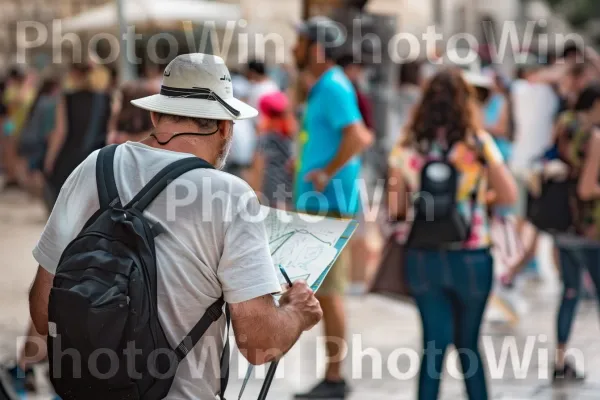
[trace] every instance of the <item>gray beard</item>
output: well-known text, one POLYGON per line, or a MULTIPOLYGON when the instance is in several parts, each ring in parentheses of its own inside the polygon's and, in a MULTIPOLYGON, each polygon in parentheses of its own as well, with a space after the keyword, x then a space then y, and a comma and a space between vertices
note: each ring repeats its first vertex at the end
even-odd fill
POLYGON ((229 139, 225 141, 217 158, 216 165, 217 170, 221 170, 225 167, 226 161, 229 155, 232 146, 233 140, 233 136, 231 135, 229 139))

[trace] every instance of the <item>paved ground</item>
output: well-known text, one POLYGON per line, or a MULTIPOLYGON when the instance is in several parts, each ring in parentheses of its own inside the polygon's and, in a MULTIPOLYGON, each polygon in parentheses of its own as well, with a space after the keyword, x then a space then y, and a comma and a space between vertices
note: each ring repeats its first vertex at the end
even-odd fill
MULTIPOLYGON (((483 329, 483 343, 488 361, 493 399, 574 400, 597 399, 600 395, 600 344, 595 303, 581 303, 571 345, 581 350, 589 379, 582 385, 559 388, 552 388, 547 378, 554 334, 554 321, 558 286, 549 261, 547 244, 541 250, 544 268, 544 284, 525 285, 529 310, 516 327, 486 323, 483 329), (509 357, 505 369, 492 367, 502 358, 502 347, 511 348, 513 343, 519 360, 509 357), (530 354, 529 362, 521 363, 525 354, 530 354)), ((351 399, 415 399, 415 378, 418 367, 417 352, 420 347, 419 316, 412 306, 374 297, 348 298, 349 324, 352 336, 351 349, 347 357, 346 367, 354 389, 351 399)), ((44 215, 40 206, 19 193, 0 194, 0 353, 0 360, 13 356, 18 342, 16 338, 23 332, 27 322, 27 291, 36 267, 30 252, 43 226, 44 215)), ((323 349, 323 342, 317 338, 320 330, 316 329, 304 335, 299 343, 285 359, 279 371, 281 375, 274 383, 269 399, 288 399, 293 391, 305 389, 315 382, 323 368, 317 353, 323 349)), ((462 386, 456 364, 449 360, 442 389, 442 399, 463 399, 462 386)), ((238 354, 234 354, 231 384, 228 390, 229 398, 236 398, 245 370, 238 354)), ((247 389, 244 399, 255 399, 260 389, 261 379, 253 379, 247 389)), ((43 393, 30 399, 45 400, 50 398, 49 394, 43 393)))

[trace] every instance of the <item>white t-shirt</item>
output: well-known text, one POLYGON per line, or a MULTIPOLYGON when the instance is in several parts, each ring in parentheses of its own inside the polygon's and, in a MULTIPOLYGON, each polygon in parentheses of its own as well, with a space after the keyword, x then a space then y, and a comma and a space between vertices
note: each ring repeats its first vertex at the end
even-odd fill
MULTIPOLYGON (((159 319, 170 343, 174 348, 185 337, 211 304, 223 295, 226 302, 237 303, 280 291, 280 287, 270 254, 267 235, 264 225, 248 217, 258 215, 260 206, 255 195, 247 184, 237 177, 213 169, 196 169, 185 174, 170 184, 146 210, 145 215, 152 221, 159 221, 167 231, 156 238, 159 319), (194 190, 198 195, 195 201, 185 201, 194 190)), ((99 208, 95 174, 97 151, 86 159, 71 175, 63 186, 56 204, 33 254, 42 267, 54 274, 61 255, 67 244, 75 238, 86 222, 99 208)), ((212 325, 193 351, 181 362, 167 400, 217 399, 220 388, 220 375, 219 362, 224 342, 226 324, 224 317, 212 325)), ((173 162, 192 155, 153 148, 140 143, 128 142, 117 149, 114 164, 116 182, 122 204, 126 204, 162 169, 173 162)))
POLYGON ((233 128, 233 140, 230 152, 227 161, 228 163, 232 162, 244 166, 248 166, 252 163, 257 140, 256 135, 256 131, 253 119, 243 119, 236 122, 233 128))
POLYGON ((553 133, 554 118, 559 106, 559 101, 558 97, 550 85, 533 83, 523 80, 514 82, 511 92, 513 103, 515 130, 513 150, 510 162, 511 169, 519 174, 525 173, 531 166, 534 160, 542 155, 550 147, 553 133))

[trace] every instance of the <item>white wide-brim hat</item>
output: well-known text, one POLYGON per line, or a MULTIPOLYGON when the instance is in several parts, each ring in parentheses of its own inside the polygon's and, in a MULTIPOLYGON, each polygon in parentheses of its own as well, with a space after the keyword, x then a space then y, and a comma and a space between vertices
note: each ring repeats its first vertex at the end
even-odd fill
POLYGON ((130 103, 145 110, 167 114, 196 118, 223 120, 239 120, 253 118, 258 115, 258 110, 233 97, 233 91, 230 73, 221 57, 200 53, 193 53, 178 56, 165 68, 160 94, 149 96, 134 100, 130 103))

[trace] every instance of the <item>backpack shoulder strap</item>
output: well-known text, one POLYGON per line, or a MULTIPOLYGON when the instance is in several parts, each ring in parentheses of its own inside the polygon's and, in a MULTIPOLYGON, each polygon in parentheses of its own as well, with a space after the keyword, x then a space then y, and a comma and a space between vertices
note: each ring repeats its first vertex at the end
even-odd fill
POLYGON ((205 313, 198 322, 180 343, 177 347, 173 350, 180 362, 188 355, 213 323, 219 320, 224 313, 225 315, 227 327, 225 342, 223 350, 220 360, 220 367, 221 373, 220 382, 221 386, 220 393, 220 398, 224 400, 224 394, 228 384, 229 376, 230 346, 229 342, 230 326, 231 317, 229 308, 222 296, 208 308, 205 313), (223 306, 225 306, 225 311, 223 314, 223 306))
POLYGON ((473 190, 471 194, 471 198, 473 202, 473 206, 475 205, 482 180, 485 173, 485 169, 487 166, 487 162, 484 157, 483 152, 484 154, 484 145, 483 141, 479 137, 477 132, 473 136, 476 148, 476 153, 478 156, 479 161, 483 167, 481 173, 477 177, 473 190))
POLYGON ((114 157, 118 145, 110 145, 101 149, 97 157, 96 166, 96 177, 100 208, 102 209, 106 209, 112 205, 120 203, 120 201, 114 175, 114 157))
POLYGON ((206 161, 197 157, 189 157, 174 162, 163 169, 151 179, 149 183, 127 204, 126 208, 132 207, 141 212, 146 209, 155 198, 174 180, 183 174, 191 170, 200 168, 215 169, 212 165, 206 161))
POLYGON ((211 325, 223 315, 223 307, 225 304, 223 297, 221 297, 210 306, 208 308, 205 313, 188 334, 183 339, 180 343, 174 350, 178 357, 179 361, 183 360, 198 342, 211 325))

